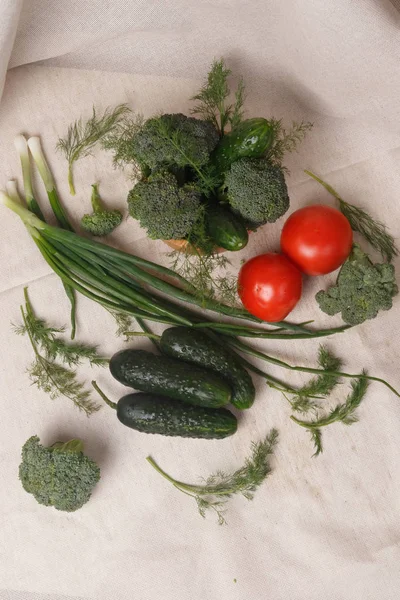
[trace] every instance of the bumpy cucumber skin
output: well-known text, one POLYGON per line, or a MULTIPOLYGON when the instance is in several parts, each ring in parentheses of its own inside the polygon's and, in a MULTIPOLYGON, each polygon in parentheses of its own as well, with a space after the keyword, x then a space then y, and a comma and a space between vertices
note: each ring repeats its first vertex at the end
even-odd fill
POLYGON ((170 398, 143 393, 134 393, 122 397, 117 404, 117 416, 121 423, 135 430, 145 433, 192 438, 215 439, 221 439, 234 434, 237 429, 237 421, 235 416, 227 410, 222 408, 215 409, 196 406, 191 406, 170 398))
POLYGON ((212 156, 215 164, 220 171, 225 171, 234 162, 242 157, 257 158, 261 157, 271 146, 274 140, 274 130, 265 118, 254 118, 246 120, 241 123, 233 130, 222 137, 212 156))
POLYGON ((210 237, 218 246, 230 251, 238 251, 244 248, 248 242, 248 233, 245 225, 242 219, 234 214, 229 210, 222 207, 212 207, 207 213, 207 226, 210 237))
POLYGON ((231 404, 241 410, 250 408, 254 404, 255 394, 255 388, 251 376, 230 352, 202 332, 196 329, 178 326, 169 328, 163 332, 160 342, 161 351, 168 356, 182 360, 218 373, 228 381, 232 389, 231 404))
POLYGON ((194 405, 217 408, 230 402, 231 394, 231 389, 226 381, 212 372, 200 367, 189 367, 187 363, 164 356, 158 356, 143 350, 126 349, 119 352, 112 357, 109 364, 110 371, 114 378, 126 386, 145 392, 149 392, 166 396, 194 405))

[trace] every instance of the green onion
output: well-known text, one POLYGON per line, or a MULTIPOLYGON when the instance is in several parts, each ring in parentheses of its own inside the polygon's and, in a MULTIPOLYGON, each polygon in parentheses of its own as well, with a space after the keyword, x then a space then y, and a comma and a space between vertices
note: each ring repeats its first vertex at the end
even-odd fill
POLYGON ((18 153, 20 159, 22 171, 24 189, 26 201, 29 209, 37 215, 40 219, 45 220, 42 212, 34 196, 31 175, 31 169, 28 146, 26 139, 23 135, 18 135, 14 141, 14 145, 18 153))
POLYGON ((60 225, 65 229, 72 231, 72 227, 69 222, 68 218, 60 202, 53 177, 43 153, 40 138, 38 137, 31 137, 28 141, 28 146, 38 170, 44 185, 53 211, 60 225))

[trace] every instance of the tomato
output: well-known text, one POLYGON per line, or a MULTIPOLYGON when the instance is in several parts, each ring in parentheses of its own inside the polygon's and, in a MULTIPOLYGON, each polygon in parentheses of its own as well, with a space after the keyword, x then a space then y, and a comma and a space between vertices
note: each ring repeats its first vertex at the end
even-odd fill
POLYGON ((302 274, 284 255, 276 253, 268 253, 259 255, 251 259, 242 266, 238 278, 238 292, 244 307, 252 314, 262 320, 270 322, 275 322, 283 320, 295 306, 300 299, 302 288, 302 274))
POLYGON ((353 236, 350 224, 346 217, 337 209, 322 205, 311 205, 298 210, 287 219, 281 232, 281 249, 301 271, 309 275, 323 275, 335 270, 346 260, 350 253, 353 241, 353 236))

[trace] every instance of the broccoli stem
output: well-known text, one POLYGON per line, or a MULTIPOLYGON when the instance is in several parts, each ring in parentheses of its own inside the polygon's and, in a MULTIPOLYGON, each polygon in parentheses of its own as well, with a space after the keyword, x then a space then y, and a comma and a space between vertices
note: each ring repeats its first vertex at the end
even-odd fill
POLYGON ((93 210, 95 213, 104 211, 104 207, 102 203, 98 189, 99 185, 96 183, 97 184, 92 184, 91 188, 92 186, 91 202, 93 210))
POLYGON ((51 448, 56 448, 61 450, 64 451, 74 452, 79 453, 84 451, 84 445, 82 440, 78 439, 73 439, 66 442, 57 442, 53 444, 52 444, 51 448))

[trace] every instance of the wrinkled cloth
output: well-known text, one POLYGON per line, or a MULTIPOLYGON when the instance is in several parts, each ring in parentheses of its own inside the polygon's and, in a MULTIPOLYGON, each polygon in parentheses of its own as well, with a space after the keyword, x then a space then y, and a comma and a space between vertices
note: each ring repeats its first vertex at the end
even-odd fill
MULTIPOLYGON (((349 427, 337 423, 323 431, 324 453, 315 459, 308 433, 290 420, 290 407, 284 397, 256 376, 257 399, 252 409, 241 414, 237 435, 218 442, 141 435, 122 426, 109 406, 87 419, 65 397, 53 401, 31 384, 26 369, 33 358, 28 339, 15 335, 10 323, 18 324, 25 285, 37 315, 58 327, 68 324, 69 307, 60 282, 44 262, 18 217, 0 206, 1 234, 0 323, 0 475, 0 600, 151 600, 162 599, 213 600, 396 600, 400 586, 400 473, 397 462, 400 443, 400 400, 378 383, 371 384, 365 401, 358 410, 359 422, 349 427), (36 433, 45 444, 78 436, 85 440, 87 453, 99 463, 103 475, 89 503, 75 513, 63 513, 38 505, 17 480, 21 446, 36 433), (261 439, 274 426, 281 432, 271 475, 250 502, 240 496, 229 501, 226 526, 220 528, 213 513, 202 520, 194 502, 157 474, 144 459, 150 454, 169 474, 193 484, 217 470, 232 471, 242 465, 253 441, 261 439)), ((189 98, 197 91, 213 58, 223 56, 237 77, 243 73, 247 86, 247 115, 313 121, 314 127, 298 151, 287 158, 291 211, 308 203, 335 203, 326 191, 304 175, 306 167, 327 179, 347 201, 362 206, 389 226, 396 239, 400 233, 399 175, 400 153, 399 0, 324 1, 274 0, 202 2, 131 0, 25 0, 0 0, 0 189, 13 177, 22 185, 13 139, 17 134, 40 135, 62 198, 75 225, 90 206, 90 184, 99 181, 101 194, 109 206, 126 210, 125 198, 131 185, 126 173, 112 168, 110 156, 100 151, 78 162, 74 169, 77 197, 69 197, 64 157, 54 151, 57 140, 75 118, 90 116, 92 104, 100 109, 124 102, 147 116, 160 111, 189 113, 189 98)), ((400 301, 397 297, 392 310, 350 331, 323 341, 344 360, 343 369, 356 374, 363 368, 400 388, 398 336, 400 301)), ((115 336, 114 319, 100 307, 79 296, 77 341, 99 345, 99 351, 108 356, 127 345, 115 336)), ((149 240, 136 221, 128 219, 109 237, 113 245, 167 265, 165 244, 149 240)), ((341 322, 318 311, 313 295, 336 279, 333 275, 305 280, 303 299, 291 316, 296 323, 314 318, 319 327, 328 327, 341 322)), ((253 345, 294 364, 315 365, 319 341, 263 341, 253 345)), ((238 255, 228 254, 235 273, 243 258, 278 249, 282 220, 251 235, 248 247, 238 255)), ((115 400, 127 391, 104 369, 82 366, 78 375, 89 384, 92 378, 115 400)), ((307 376, 257 362, 272 375, 296 386, 307 381, 307 376)), ((348 379, 336 390, 326 407, 342 401, 350 389, 348 379)), ((35 174, 37 194, 47 216, 51 219, 44 189, 35 174)), ((138 340, 128 345, 151 349, 150 341, 138 340)))

